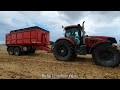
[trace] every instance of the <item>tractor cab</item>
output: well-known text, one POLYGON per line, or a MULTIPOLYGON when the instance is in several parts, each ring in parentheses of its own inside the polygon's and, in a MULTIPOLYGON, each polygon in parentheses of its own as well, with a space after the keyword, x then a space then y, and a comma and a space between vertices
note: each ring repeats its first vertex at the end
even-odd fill
POLYGON ((84 24, 85 20, 82 24, 82 27, 80 24, 76 25, 66 26, 64 29, 65 33, 65 37, 70 38, 73 42, 74 40, 75 46, 75 53, 80 54, 86 54, 86 50, 85 39, 86 35, 85 37, 84 24))
POLYGON ((85 34, 84 27, 84 21, 82 27, 80 24, 76 25, 74 25, 68 26, 64 28, 65 32, 65 37, 67 37, 71 39, 75 42, 76 45, 81 45, 85 44, 84 39, 85 34))

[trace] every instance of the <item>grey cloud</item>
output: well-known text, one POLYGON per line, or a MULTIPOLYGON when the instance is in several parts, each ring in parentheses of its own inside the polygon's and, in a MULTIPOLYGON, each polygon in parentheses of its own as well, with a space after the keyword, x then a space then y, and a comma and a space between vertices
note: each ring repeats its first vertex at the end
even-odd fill
MULTIPOLYGON (((39 26, 43 26, 43 25, 48 28, 49 31, 50 29, 51 34, 54 34, 50 36, 52 37, 51 38, 55 40, 56 38, 60 37, 60 34, 61 36, 63 32, 61 27, 62 23, 63 25, 66 24, 71 24, 80 23, 80 20, 82 20, 86 18, 86 20, 89 20, 87 21, 86 22, 86 28, 88 23, 89 24, 92 25, 93 22, 96 25, 91 26, 88 25, 88 27, 90 27, 90 30, 87 31, 92 33, 92 29, 91 27, 96 30, 93 30, 93 31, 97 32, 98 30, 98 28, 103 27, 105 28, 104 25, 108 25, 108 28, 110 24, 111 26, 111 22, 118 17, 120 17, 120 11, 58 11, 59 14, 57 18, 56 16, 51 18, 52 17, 46 17, 50 15, 45 15, 45 16, 41 14, 41 11, 18 11, 14 12, 0 12, 0 27, 2 32, 0 32, 2 36, 2 33, 3 35, 5 30, 5 33, 10 31, 11 30, 22 28, 29 26, 37 25, 39 26), (104 26, 96 27, 99 26, 100 23, 101 24, 104 26), (59 33, 54 35, 55 31, 59 33), (90 22, 91 19, 92 22, 90 22), (109 25, 107 24, 110 23, 109 25)), ((100 33, 105 31, 101 29, 100 33)), ((53 14, 50 14, 54 16, 54 12, 53 14)), ((107 27, 106 29, 108 29, 107 27)))
POLYGON ((104 22, 109 23, 113 22, 114 19, 118 17, 120 17, 120 11, 91 11, 90 10, 89 15, 93 16, 94 20, 95 18, 97 22, 104 22))
POLYGON ((111 16, 119 16, 120 12, 120 11, 95 11, 95 13, 102 14, 103 15, 105 15, 108 16, 106 15, 111 16))
POLYGON ((70 17, 71 18, 77 19, 85 12, 81 11, 59 11, 57 12, 62 13, 70 17))
POLYGON ((90 16, 88 15, 93 16, 93 19, 95 16, 96 21, 101 22, 110 22, 114 21, 112 20, 115 19, 115 18, 120 16, 120 11, 59 11, 60 14, 63 14, 69 18, 65 20, 68 22, 75 22, 85 17, 86 17, 90 16))
POLYGON ((82 18, 84 14, 84 11, 58 11, 59 14, 63 14, 67 17, 66 21, 70 22, 74 22, 77 21, 77 20, 82 18))

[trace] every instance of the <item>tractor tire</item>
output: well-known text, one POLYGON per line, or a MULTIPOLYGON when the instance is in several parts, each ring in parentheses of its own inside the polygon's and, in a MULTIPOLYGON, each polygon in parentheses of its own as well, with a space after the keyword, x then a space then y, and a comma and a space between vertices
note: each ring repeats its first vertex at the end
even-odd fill
POLYGON ((14 52, 14 53, 16 56, 20 56, 22 53, 21 54, 21 49, 19 47, 15 47, 14 52))
POLYGON ((103 44, 105 45, 101 45, 94 49, 93 54, 92 55, 93 59, 97 65, 111 67, 115 67, 119 66, 120 60, 120 56, 118 55, 120 55, 118 50, 114 47, 108 44, 103 44))
POLYGON ((7 49, 9 55, 14 55, 14 47, 8 47, 8 51, 7 49))
POLYGON ((68 61, 73 59, 74 49, 71 43, 65 40, 61 40, 57 42, 54 44, 54 46, 53 53, 56 59, 62 61, 68 61))

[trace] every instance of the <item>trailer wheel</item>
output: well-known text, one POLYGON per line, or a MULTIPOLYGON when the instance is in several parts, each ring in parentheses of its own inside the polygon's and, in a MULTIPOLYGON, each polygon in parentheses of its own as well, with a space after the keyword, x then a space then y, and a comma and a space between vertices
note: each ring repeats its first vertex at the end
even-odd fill
POLYGON ((15 47, 14 52, 14 53, 16 56, 20 56, 21 54, 21 49, 19 47, 15 47))
POLYGON ((97 47, 94 51, 92 55, 94 60, 97 65, 105 66, 112 67, 117 67, 119 65, 120 61, 120 56, 118 55, 120 55, 118 50, 114 47, 110 46, 112 45, 105 44, 103 45, 101 45, 97 47))
POLYGON ((74 49, 73 48, 71 43, 65 40, 61 40, 57 42, 54 44, 54 46, 53 53, 56 59, 62 61, 66 61, 74 59, 73 58, 74 49))
POLYGON ((30 53, 33 53, 31 54, 35 53, 35 51, 33 48, 31 51, 30 49, 30 53))
POLYGON ((12 47, 8 47, 8 54, 10 55, 14 55, 14 48, 12 47))

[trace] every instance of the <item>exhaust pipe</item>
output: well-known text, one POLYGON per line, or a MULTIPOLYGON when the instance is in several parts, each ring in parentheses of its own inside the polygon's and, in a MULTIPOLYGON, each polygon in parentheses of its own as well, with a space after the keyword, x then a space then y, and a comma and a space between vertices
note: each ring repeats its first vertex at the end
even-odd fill
POLYGON ((82 28, 83 38, 83 44, 85 44, 85 36, 86 38, 85 33, 86 33, 85 30, 84 25, 85 21, 84 20, 82 24, 82 28))

